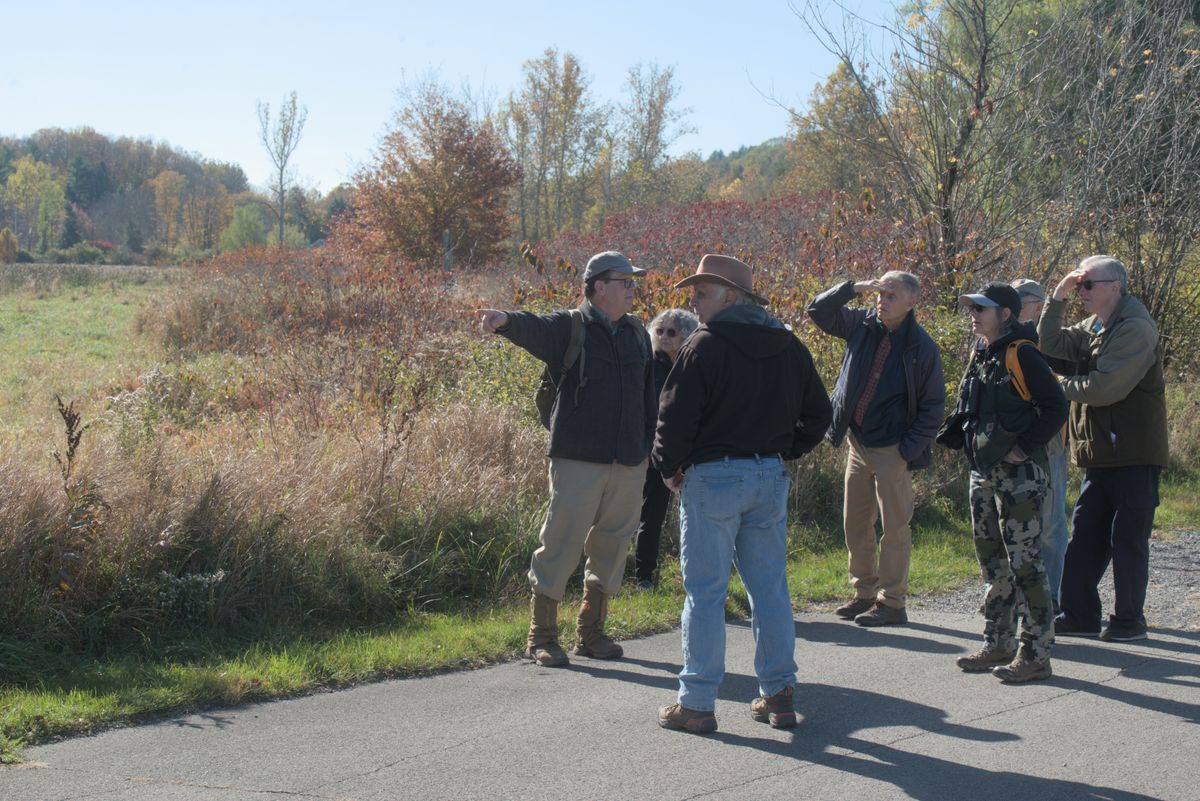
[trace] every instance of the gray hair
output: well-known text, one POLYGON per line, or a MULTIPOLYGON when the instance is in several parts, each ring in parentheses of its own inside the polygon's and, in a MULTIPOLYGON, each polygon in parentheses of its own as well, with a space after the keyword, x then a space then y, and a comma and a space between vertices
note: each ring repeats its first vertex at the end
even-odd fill
POLYGON ((1128 274, 1125 266, 1119 259, 1106 255, 1093 255, 1081 261, 1079 265, 1080 269, 1098 268, 1104 271, 1106 276, 1118 281, 1122 296, 1128 293, 1128 274))
POLYGON ((653 318, 648 328, 654 352, 660 350, 660 342, 656 330, 661 327, 665 327, 673 323, 683 341, 699 327, 699 318, 693 313, 684 309, 672 308, 661 312, 653 318))
POLYGON ((916 297, 920 295, 921 288, 919 278, 910 272, 893 270, 885 273, 879 279, 881 283, 886 282, 894 282, 900 284, 911 296, 916 297))
POLYGON ((734 298, 733 306, 744 305, 760 305, 744 291, 729 285, 711 282, 722 293, 717 297, 724 299, 728 294, 732 293, 734 298))

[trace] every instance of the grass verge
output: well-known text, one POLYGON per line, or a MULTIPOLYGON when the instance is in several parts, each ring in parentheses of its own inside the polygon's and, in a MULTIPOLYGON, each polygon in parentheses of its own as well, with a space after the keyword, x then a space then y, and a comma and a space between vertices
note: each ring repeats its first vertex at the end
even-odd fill
MULTIPOLYGON (((203 639, 161 644, 158 656, 135 655, 85 661, 55 653, 22 651, 0 641, 0 662, 20 662, 20 674, 38 679, 0 685, 0 761, 17 761, 24 745, 195 709, 283 697, 372 680, 476 667, 514 658, 523 646, 528 618, 523 600, 492 609, 458 614, 424 614, 385 630, 326 632, 273 631, 261 635, 253 642, 215 642, 203 639)), ((915 593, 939 592, 955 586, 977 571, 967 538, 952 526, 920 531, 914 554, 911 582, 915 593)), ((645 593, 625 592, 612 603, 609 627, 614 636, 629 638, 670 630, 677 625, 683 596, 676 562, 667 562, 659 590, 645 593)), ((845 591, 845 555, 839 550, 795 551, 788 564, 789 582, 798 608, 840 597, 845 591)), ((731 617, 748 615, 748 602, 739 581, 734 578, 728 607, 731 617)), ((566 602, 561 609, 560 624, 564 632, 573 632, 575 604, 566 602)))

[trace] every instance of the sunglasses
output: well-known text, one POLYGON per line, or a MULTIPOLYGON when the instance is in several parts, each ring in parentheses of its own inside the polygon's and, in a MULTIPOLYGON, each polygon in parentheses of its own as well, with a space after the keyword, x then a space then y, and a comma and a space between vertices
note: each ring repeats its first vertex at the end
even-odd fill
POLYGON ((972 303, 967 306, 968 311, 973 311, 976 313, 981 313, 989 309, 995 307, 987 307, 977 303, 972 303))
POLYGON ((602 278, 598 280, 610 283, 618 283, 627 289, 635 287, 637 282, 631 278, 619 279, 621 278, 602 278))
POLYGON ((1085 279, 1080 281, 1076 285, 1076 291, 1081 288, 1091 291, 1096 284, 1115 282, 1119 279, 1085 279))
POLYGON ((665 336, 673 338, 679 333, 675 328, 656 328, 655 331, 656 336, 665 336))

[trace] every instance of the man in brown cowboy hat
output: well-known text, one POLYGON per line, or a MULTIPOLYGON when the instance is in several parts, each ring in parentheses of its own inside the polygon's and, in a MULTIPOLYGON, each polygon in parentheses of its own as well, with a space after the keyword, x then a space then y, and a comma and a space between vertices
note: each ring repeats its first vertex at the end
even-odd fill
POLYGON ((833 421, 827 437, 836 448, 846 438, 849 442, 844 495, 844 533, 849 556, 848 571, 857 596, 834 612, 840 617, 866 627, 907 624, 906 597, 912 543, 910 523, 915 504, 912 471, 928 466, 932 461, 931 444, 941 424, 946 399, 939 347, 915 319, 914 308, 921 294, 919 280, 909 272, 889 271, 877 279, 845 282, 817 296, 807 308, 808 316, 822 331, 847 341, 844 356, 832 397, 833 421), (848 301, 869 292, 877 297, 873 308, 846 308, 848 301), (877 548, 875 525, 881 515, 883 532, 877 548))
POLYGON ((695 274, 678 283, 676 287, 694 286, 692 305, 702 323, 680 350, 661 394, 653 461, 670 488, 681 493, 681 566, 686 597, 682 618, 683 664, 676 703, 659 709, 658 721, 662 727, 699 733, 716 730, 715 702, 724 671, 725 631, 724 608, 731 562, 735 564, 751 599, 759 695, 750 705, 753 718, 781 729, 797 725, 793 699, 796 678, 794 621, 785 570, 787 554, 786 503, 791 478, 782 463, 816 447, 830 422, 830 403, 807 348, 790 331, 762 308, 765 299, 753 291, 750 266, 728 256, 704 255, 695 274))

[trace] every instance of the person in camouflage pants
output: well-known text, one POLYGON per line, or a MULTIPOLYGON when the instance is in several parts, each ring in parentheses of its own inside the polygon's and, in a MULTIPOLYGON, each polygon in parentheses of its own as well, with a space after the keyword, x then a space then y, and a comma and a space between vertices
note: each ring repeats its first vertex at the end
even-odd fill
POLYGON ((960 302, 971 311, 972 329, 980 338, 960 385, 956 409, 937 436, 938 444, 965 451, 970 467, 970 501, 975 549, 987 587, 982 611, 986 619, 983 648, 955 661, 966 672, 990 672, 1005 683, 1019 683, 1051 677, 1050 654, 1054 640, 1053 603, 1042 555, 1042 507, 1048 492, 1049 479, 1046 443, 1057 434, 1066 419, 1067 403, 1057 381, 1035 345, 1036 333, 1031 324, 1019 322, 1020 300, 1015 288, 996 281, 974 294, 961 295, 960 302), (1021 621, 1019 648, 1015 629, 1018 610, 1021 621))
POLYGON ((1048 490, 1048 473, 1033 461, 1017 464, 1001 462, 984 474, 971 470, 970 498, 974 545, 984 579, 987 583, 983 609, 985 620, 985 650, 1008 654, 1016 652, 1016 621, 1018 607, 1022 614, 1021 650, 1040 662, 1048 661, 1054 639, 1053 605, 1041 554, 1041 509, 1048 490))

